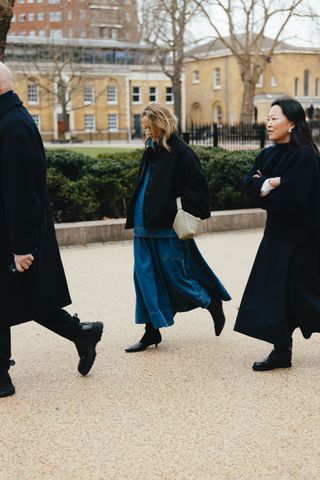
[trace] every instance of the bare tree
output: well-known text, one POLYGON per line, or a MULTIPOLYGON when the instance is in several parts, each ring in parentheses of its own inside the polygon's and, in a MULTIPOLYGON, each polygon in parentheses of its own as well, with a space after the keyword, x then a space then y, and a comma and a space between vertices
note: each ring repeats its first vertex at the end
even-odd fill
POLYGON ((181 86, 184 61, 184 54, 187 43, 188 32, 187 27, 189 23, 200 11, 194 0, 144 0, 142 8, 142 26, 141 30, 143 39, 153 46, 159 62, 164 72, 172 82, 174 101, 174 111, 181 126, 182 112, 182 90, 181 86))
POLYGON ((194 0, 207 19, 213 30, 215 37, 219 38, 223 45, 232 52, 238 62, 243 86, 243 92, 240 118, 241 122, 251 123, 253 118, 255 89, 259 77, 263 72, 267 63, 271 61, 273 55, 288 24, 296 16, 311 16, 310 9, 302 11, 301 7, 307 7, 307 0, 302 0, 194 0), (214 18, 221 17, 221 13, 230 35, 224 37, 214 18), (267 39, 267 32, 272 25, 272 39, 267 39))
POLYGON ((13 14, 13 8, 15 0, 0 0, 0 61, 4 62, 4 55, 6 44, 7 35, 10 28, 11 21, 13 14))

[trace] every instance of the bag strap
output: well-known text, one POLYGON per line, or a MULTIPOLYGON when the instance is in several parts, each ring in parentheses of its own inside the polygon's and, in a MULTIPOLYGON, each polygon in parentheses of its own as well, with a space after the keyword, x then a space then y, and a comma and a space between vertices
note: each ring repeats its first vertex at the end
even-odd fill
POLYGON ((181 197, 177 197, 176 199, 177 207, 178 210, 182 209, 181 197))

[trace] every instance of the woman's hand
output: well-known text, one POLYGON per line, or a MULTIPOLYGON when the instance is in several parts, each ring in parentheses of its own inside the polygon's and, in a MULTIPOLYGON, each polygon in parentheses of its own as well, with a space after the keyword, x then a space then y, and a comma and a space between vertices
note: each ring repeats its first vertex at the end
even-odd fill
POLYGON ((34 260, 33 254, 19 255, 14 254, 14 259, 17 271, 21 273, 22 273, 30 268, 31 265, 34 260))
POLYGON ((252 176, 254 177, 252 178, 258 178, 262 177, 262 174, 260 170, 257 170, 256 174, 252 176))
POLYGON ((268 179, 269 184, 274 188, 277 188, 279 186, 281 181, 281 177, 272 177, 268 179))

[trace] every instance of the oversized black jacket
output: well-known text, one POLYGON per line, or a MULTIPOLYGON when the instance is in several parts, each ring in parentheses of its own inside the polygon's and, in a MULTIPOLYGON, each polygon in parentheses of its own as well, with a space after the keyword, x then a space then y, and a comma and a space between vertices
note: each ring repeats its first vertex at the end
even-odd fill
POLYGON ((40 134, 32 118, 23 106, 19 97, 12 92, 0 95, 0 263, 1 314, 0 324, 11 325, 46 316, 71 303, 69 293, 59 252, 48 198, 46 182, 46 158, 40 134), (23 273, 9 273, 9 265, 13 260, 13 253, 20 254, 29 253, 37 248, 34 262, 29 270, 23 273))
POLYGON ((203 219, 210 217, 209 193, 207 184, 201 168, 199 160, 191 148, 177 135, 173 133, 168 142, 171 148, 170 152, 162 147, 155 150, 149 146, 144 152, 134 193, 130 204, 125 229, 134 228, 134 210, 136 197, 146 169, 150 164, 150 177, 145 194, 143 211, 144 225, 146 229, 171 228, 177 211, 176 198, 181 196, 183 209, 192 214, 203 219))

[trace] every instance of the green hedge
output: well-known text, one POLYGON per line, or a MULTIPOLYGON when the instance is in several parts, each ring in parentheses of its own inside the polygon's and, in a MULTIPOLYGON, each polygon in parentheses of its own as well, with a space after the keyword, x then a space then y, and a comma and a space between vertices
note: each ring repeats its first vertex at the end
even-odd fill
MULTIPOLYGON (((56 222, 62 222, 125 217, 127 212, 127 207, 131 197, 143 150, 139 149, 128 152, 122 152, 110 154, 101 154, 96 159, 82 154, 64 150, 47 150, 48 168, 48 185, 54 218, 56 222)), ((252 206, 242 189, 242 177, 251 167, 257 152, 251 151, 238 151, 230 152, 219 148, 199 147, 193 147, 200 159, 209 187, 212 210, 247 208, 252 206)))

